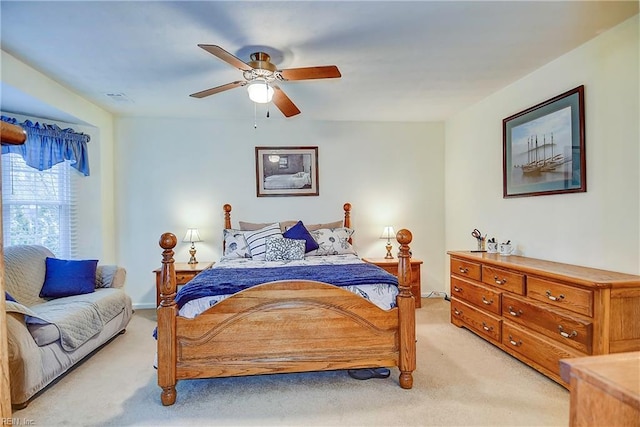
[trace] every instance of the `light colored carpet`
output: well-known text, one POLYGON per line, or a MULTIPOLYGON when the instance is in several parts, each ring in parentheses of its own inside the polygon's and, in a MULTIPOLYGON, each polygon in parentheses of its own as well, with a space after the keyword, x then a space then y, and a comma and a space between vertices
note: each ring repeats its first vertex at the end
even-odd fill
POLYGON ((449 324, 449 303, 441 299, 423 299, 423 308, 417 310, 418 367, 414 375, 414 387, 410 390, 402 390, 397 383, 398 370, 393 369, 391 378, 362 381, 351 379, 344 371, 298 374, 284 374, 248 377, 182 381, 177 384, 177 403, 167 408, 160 404, 160 390, 156 383, 156 372, 152 367, 156 344, 151 335, 155 320, 155 310, 137 310, 124 336, 120 336, 31 402, 28 407, 14 413, 14 417, 41 426, 126 426, 130 425, 149 426, 273 426, 568 426, 569 393, 562 387, 464 329, 449 324))

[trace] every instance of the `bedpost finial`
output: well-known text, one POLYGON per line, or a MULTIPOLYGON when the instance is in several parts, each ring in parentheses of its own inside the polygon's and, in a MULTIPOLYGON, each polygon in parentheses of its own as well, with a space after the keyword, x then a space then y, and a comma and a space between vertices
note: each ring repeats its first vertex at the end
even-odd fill
POLYGON ((351 205, 350 203, 346 203, 343 205, 343 209, 345 212, 349 212, 351 209, 351 205))
POLYGON ((406 229, 402 229, 397 232, 396 237, 397 241, 402 245, 408 245, 412 240, 412 233, 408 230, 406 229))
POLYGON ((233 207, 229 204, 224 204, 223 207, 224 212, 227 213, 231 212, 232 208, 233 207))
POLYGON ((168 233, 163 233, 160 238, 159 243, 160 247, 164 249, 165 250, 173 249, 176 245, 177 244, 177 240, 176 236, 172 233, 166 232, 168 233))

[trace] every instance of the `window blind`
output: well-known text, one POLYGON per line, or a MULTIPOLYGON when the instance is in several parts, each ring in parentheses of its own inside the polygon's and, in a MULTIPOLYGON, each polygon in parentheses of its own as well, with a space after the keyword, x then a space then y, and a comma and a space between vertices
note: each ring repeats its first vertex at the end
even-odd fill
POLYGON ((27 165, 22 156, 15 154, 3 154, 2 160, 3 234, 4 245, 34 244, 48 247, 57 257, 67 259, 76 257, 77 247, 77 177, 72 173, 68 162, 63 162, 43 171, 39 171, 27 165))

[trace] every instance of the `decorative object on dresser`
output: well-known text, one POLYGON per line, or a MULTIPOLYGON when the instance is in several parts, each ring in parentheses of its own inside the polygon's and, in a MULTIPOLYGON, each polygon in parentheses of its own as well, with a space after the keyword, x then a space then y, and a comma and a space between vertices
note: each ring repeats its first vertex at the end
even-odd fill
POLYGON ((391 242, 391 238, 395 238, 395 232, 393 227, 391 226, 385 226, 382 233, 380 237, 380 239, 386 239, 387 243, 385 247, 387 252, 386 251, 385 259, 393 259, 393 256, 391 252, 392 248, 391 242))
POLYGON ((503 198, 581 192, 586 192, 585 118, 584 107, 584 86, 580 86, 509 117, 503 120, 503 198))
POLYGON ((190 242, 191 246, 189 250, 190 258, 187 264, 197 264, 198 262, 195 256, 196 255, 196 251, 195 247, 194 242, 201 242, 202 240, 200 236, 197 228, 189 228, 186 233, 184 239, 183 237, 183 242, 190 242))
POLYGON ((560 359, 640 350, 640 324, 637 320, 637 309, 640 305, 640 276, 517 256, 504 257, 496 254, 451 251, 450 255, 451 321, 454 325, 466 328, 564 386, 569 386, 560 376, 560 359))
MULTIPOLYGON (((178 263, 174 263, 176 279, 176 287, 179 286, 184 285, 192 279, 199 273, 206 269, 211 267, 214 263, 212 262, 199 262, 195 264, 185 263, 178 263)), ((158 268, 153 271, 156 277, 156 307, 160 304, 161 296, 161 276, 162 268, 158 268)))
POLYGON ((319 196, 318 165, 318 146, 314 147, 255 147, 256 177, 257 197, 275 196, 319 196))
MULTIPOLYGON (((411 277, 407 280, 411 285, 411 291, 415 300, 415 308, 421 308, 421 265, 423 261, 413 258, 410 259, 411 273, 411 277)), ((363 258, 363 261, 376 265, 397 276, 399 273, 399 263, 397 259, 377 258, 363 258)))
MULTIPOLYGON (((410 286, 410 244, 412 236, 409 230, 400 230, 396 235, 400 245, 398 277, 366 263, 355 254, 349 240, 352 233, 350 218, 351 205, 345 202, 343 228, 314 230, 316 237, 330 237, 330 241, 324 241, 301 260, 287 260, 268 266, 266 258, 254 260, 251 247, 249 257, 233 252, 238 248, 229 249, 215 266, 199 275, 176 294, 176 279, 173 251, 177 241, 175 234, 163 233, 159 243, 163 250, 162 268, 160 275, 161 300, 157 312, 157 372, 163 405, 172 405, 176 399, 177 380, 265 374, 386 367, 398 367, 400 388, 412 389, 416 359, 415 328, 415 305, 410 286), (383 306, 373 301, 374 297, 357 290, 362 286, 389 289, 385 296, 392 297, 383 306), (200 307, 191 315, 185 311, 192 302, 200 307)), ((225 229, 231 229, 231 205, 224 205, 225 229)), ((285 237, 271 234, 264 238, 265 244, 285 237)), ((261 229, 247 233, 254 237, 256 232, 272 228, 272 223, 261 229)), ((238 240, 244 232, 237 230, 231 237, 238 240)))
POLYGON ((564 381, 570 384, 570 413, 569 426, 640 426, 640 352, 622 353, 561 360, 561 375, 564 381))

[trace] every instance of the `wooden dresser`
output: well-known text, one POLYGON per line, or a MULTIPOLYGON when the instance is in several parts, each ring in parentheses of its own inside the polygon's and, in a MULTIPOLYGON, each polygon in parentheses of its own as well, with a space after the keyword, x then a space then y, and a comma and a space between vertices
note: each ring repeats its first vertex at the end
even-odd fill
POLYGON ((451 323, 468 329, 564 386, 569 386, 560 376, 560 359, 640 350, 640 276, 613 272, 517 256, 502 256, 495 254, 464 252, 447 252, 450 256, 451 323))

